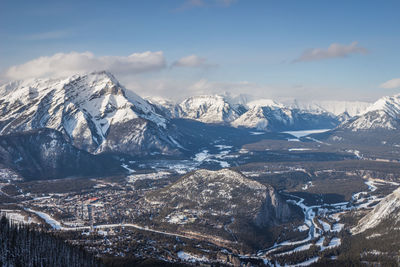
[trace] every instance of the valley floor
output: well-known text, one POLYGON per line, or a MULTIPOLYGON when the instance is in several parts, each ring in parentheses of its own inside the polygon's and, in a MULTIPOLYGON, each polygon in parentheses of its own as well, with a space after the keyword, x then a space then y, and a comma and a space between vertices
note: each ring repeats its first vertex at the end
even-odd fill
POLYGON ((292 266, 304 266, 337 260, 350 230, 364 213, 399 186, 400 169, 398 162, 384 162, 366 159, 368 155, 347 151, 311 140, 304 141, 301 133, 293 134, 297 140, 266 140, 237 147, 222 140, 216 140, 214 144, 200 149, 191 159, 143 160, 121 159, 121 166, 128 171, 128 175, 99 178, 72 178, 42 181, 24 181, 10 170, 2 170, 0 180, 1 213, 14 222, 43 224, 48 229, 72 243, 80 245, 100 257, 139 258, 154 258, 168 262, 196 263, 237 265, 241 263, 253 265, 292 266), (179 213, 160 214, 156 204, 145 200, 149 193, 173 184, 183 175, 200 168, 218 169, 227 167, 240 172, 250 179, 277 189, 285 200, 299 211, 305 220, 295 220, 276 229, 267 229, 272 241, 249 245, 238 243, 235 230, 231 227, 234 221, 212 224, 208 233, 197 227, 204 222, 202 212, 193 210, 179 213))

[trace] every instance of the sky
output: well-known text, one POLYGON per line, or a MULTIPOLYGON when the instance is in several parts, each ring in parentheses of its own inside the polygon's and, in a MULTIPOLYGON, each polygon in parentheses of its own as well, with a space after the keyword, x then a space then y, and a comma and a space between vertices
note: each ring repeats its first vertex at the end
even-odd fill
POLYGON ((100 70, 109 70, 127 88, 143 96, 158 96, 176 100, 192 95, 221 93, 244 94, 280 100, 295 98, 301 100, 350 100, 373 101, 382 96, 400 93, 400 24, 400 1, 337 0, 333 1, 316 0, 282 0, 278 1, 260 0, 208 0, 84 1, 17 1, 0 0, 0 82, 5 83, 14 80, 37 78, 54 78, 100 70))

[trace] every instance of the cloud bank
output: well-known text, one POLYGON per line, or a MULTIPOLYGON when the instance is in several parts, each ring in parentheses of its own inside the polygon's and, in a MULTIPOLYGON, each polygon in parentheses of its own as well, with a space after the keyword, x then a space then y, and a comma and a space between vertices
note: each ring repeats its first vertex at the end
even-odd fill
POLYGON ((314 48, 305 50, 302 55, 298 58, 293 61, 295 62, 302 62, 317 61, 326 59, 337 58, 343 58, 347 57, 352 54, 365 54, 369 51, 365 48, 358 45, 358 42, 353 42, 348 45, 344 45, 336 43, 331 44, 327 49, 321 48, 314 48))
POLYGON ((380 88, 389 89, 395 89, 400 88, 400 78, 395 78, 393 79, 392 79, 381 84, 380 87, 380 88))
POLYGON ((89 52, 80 53, 76 52, 66 53, 58 53, 52 56, 46 57, 40 57, 20 65, 13 66, 6 70, 4 75, 7 79, 16 80, 31 78, 56 77, 60 77, 100 70, 107 70, 116 74, 136 74, 140 73, 160 70, 166 67, 166 62, 162 51, 154 52, 148 51, 141 53, 134 53, 128 56, 108 56, 96 57, 93 53, 89 52))

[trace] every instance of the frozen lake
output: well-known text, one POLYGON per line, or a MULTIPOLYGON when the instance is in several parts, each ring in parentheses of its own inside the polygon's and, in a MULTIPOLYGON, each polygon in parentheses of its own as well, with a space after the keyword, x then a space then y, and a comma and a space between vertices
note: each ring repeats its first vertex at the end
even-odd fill
POLYGON ((322 133, 330 130, 332 129, 313 129, 312 130, 308 130, 290 131, 281 132, 284 133, 290 134, 298 138, 303 137, 308 135, 311 134, 318 133, 322 133))

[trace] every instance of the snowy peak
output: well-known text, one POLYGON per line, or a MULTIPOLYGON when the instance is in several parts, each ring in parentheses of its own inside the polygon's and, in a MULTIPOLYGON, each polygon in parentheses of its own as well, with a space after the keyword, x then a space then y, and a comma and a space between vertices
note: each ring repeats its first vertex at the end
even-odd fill
POLYGON ((261 104, 255 105, 240 117, 232 123, 233 126, 238 127, 257 128, 258 130, 271 131, 296 130, 323 128, 334 128, 338 123, 338 119, 335 115, 326 112, 316 113, 303 110, 289 108, 275 102, 269 102, 267 107, 261 104))
POLYGON ((179 117, 197 120, 207 123, 228 123, 234 120, 244 113, 245 109, 242 105, 238 104, 234 104, 230 103, 227 99, 220 95, 203 95, 201 96, 196 96, 188 98, 181 102, 178 106, 177 110, 179 117))
POLYGON ((380 99, 373 104, 364 111, 363 114, 374 111, 383 111, 392 117, 396 119, 400 118, 400 94, 396 94, 398 95, 391 96, 387 96, 380 99))
POLYGON ((399 95, 383 97, 367 108, 364 112, 350 120, 344 123, 340 126, 341 128, 348 129, 352 131, 365 130, 378 130, 376 129, 392 130, 399 129, 400 125, 400 93, 399 95))
POLYGON ((0 134, 4 134, 42 128, 51 128, 63 132, 72 142, 76 147, 92 152, 102 152, 95 150, 107 139, 111 126, 135 122, 147 122, 152 123, 161 128, 165 128, 167 120, 156 112, 152 105, 132 92, 127 91, 109 72, 102 71, 83 75, 76 75, 62 79, 45 79, 16 82, 0 87, 0 134))
POLYGON ((173 118, 183 118, 197 120, 206 123, 222 123, 236 127, 255 128, 259 130, 270 131, 296 130, 313 129, 319 128, 323 129, 336 127, 342 121, 349 118, 347 112, 338 116, 321 109, 318 112, 286 106, 271 99, 260 99, 248 101, 244 96, 236 97, 232 97, 229 95, 202 95, 188 98, 178 104, 162 99, 152 99, 151 102, 161 110, 167 116, 173 118))
POLYGON ((237 127, 255 128, 259 130, 268 130, 270 122, 269 121, 264 114, 264 111, 262 106, 254 106, 254 107, 250 109, 237 119, 236 120, 232 122, 232 126, 237 127))
POLYGON ((278 108, 282 108, 286 107, 282 104, 275 101, 271 99, 257 99, 259 100, 255 100, 247 102, 247 107, 251 109, 251 108, 264 107, 278 108))
POLYGON ((343 114, 348 114, 350 117, 358 115, 364 112, 372 104, 368 102, 354 101, 309 101, 301 102, 296 100, 291 103, 288 103, 288 107, 295 108, 309 111, 310 112, 320 113, 327 112, 331 113, 337 116, 341 116, 343 114))

